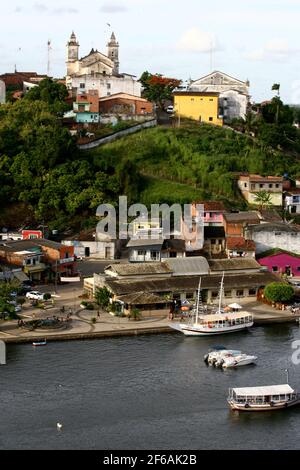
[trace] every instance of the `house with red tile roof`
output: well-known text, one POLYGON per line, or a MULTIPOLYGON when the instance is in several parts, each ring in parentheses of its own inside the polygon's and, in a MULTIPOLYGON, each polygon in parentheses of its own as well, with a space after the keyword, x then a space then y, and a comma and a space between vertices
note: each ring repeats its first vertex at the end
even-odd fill
POLYGON ((238 182, 238 186, 243 196, 249 204, 259 205, 256 199, 256 194, 262 191, 267 192, 271 197, 271 204, 275 206, 282 206, 283 188, 283 177, 272 176, 268 176, 264 177, 256 174, 251 174, 247 175, 240 175, 238 182))
POLYGON ((196 201, 192 203, 192 217, 196 217, 196 205, 203 205, 203 218, 204 226, 223 226, 223 214, 225 213, 225 209, 224 204, 220 201, 196 201))
POLYGON ((255 242, 251 240, 247 240, 243 237, 228 237, 226 240, 226 254, 228 258, 244 257, 248 257, 255 258, 255 242))

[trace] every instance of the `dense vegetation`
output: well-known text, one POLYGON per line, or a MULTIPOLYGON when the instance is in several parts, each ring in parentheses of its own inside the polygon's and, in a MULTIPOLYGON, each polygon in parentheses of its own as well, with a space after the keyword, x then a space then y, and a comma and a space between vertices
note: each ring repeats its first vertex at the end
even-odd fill
POLYGON ((240 195, 236 185, 237 172, 282 175, 286 173, 293 177, 299 173, 300 133, 292 124, 291 110, 281 103, 275 102, 258 117, 248 116, 244 122, 239 122, 245 132, 255 133, 255 137, 229 129, 183 121, 180 128, 160 127, 143 131, 92 151, 79 152, 75 142, 61 122, 60 112, 64 107, 65 90, 52 81, 47 80, 23 99, 0 107, 0 227, 7 226, 16 227, 24 223, 48 223, 50 228, 63 229, 72 226, 78 228, 94 227, 96 222, 95 213, 97 206, 105 201, 117 205, 118 195, 128 195, 129 203, 142 202, 148 206, 152 203, 187 203, 193 200, 206 198, 223 200, 228 207, 246 208, 246 204, 240 195))
POLYGON ((294 296, 294 291, 293 287, 289 284, 283 283, 279 283, 275 282, 275 283, 268 284, 264 290, 264 292, 266 299, 272 302, 287 302, 291 301, 294 296))

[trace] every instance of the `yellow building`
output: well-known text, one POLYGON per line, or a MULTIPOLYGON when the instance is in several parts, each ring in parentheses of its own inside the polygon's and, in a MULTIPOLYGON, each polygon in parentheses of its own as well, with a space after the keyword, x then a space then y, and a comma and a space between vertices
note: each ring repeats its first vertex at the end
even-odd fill
POLYGON ((188 118, 201 122, 209 123, 221 126, 223 125, 223 119, 219 115, 219 93, 213 92, 205 92, 179 91, 173 93, 174 97, 174 110, 177 116, 188 118))

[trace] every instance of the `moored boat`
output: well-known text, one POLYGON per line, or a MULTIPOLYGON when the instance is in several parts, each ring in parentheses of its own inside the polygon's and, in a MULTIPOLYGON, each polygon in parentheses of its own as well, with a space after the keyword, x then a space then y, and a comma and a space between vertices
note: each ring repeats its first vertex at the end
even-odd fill
POLYGON ((256 362, 257 358, 256 356, 244 354, 239 354, 241 355, 232 356, 228 356, 224 358, 222 363, 221 365, 223 369, 232 368, 248 365, 253 364, 256 362))
POLYGON ((232 388, 229 389, 228 403, 231 409, 235 411, 272 411, 286 408, 300 404, 300 394, 298 393, 287 384, 283 384, 281 385, 262 386, 256 387, 232 388))
POLYGON ((43 346, 47 344, 46 338, 44 341, 35 341, 31 344, 34 346, 43 346))
POLYGON ((219 298, 219 306, 217 312, 211 315, 201 314, 199 310, 203 310, 200 292, 201 290, 201 277, 200 279, 198 289, 197 303, 195 311, 190 322, 184 323, 171 323, 169 326, 181 332, 187 336, 202 336, 217 335, 245 330, 253 326, 253 316, 249 312, 237 311, 229 313, 225 313, 222 307, 223 290, 224 280, 224 272, 223 274, 220 287, 219 298))

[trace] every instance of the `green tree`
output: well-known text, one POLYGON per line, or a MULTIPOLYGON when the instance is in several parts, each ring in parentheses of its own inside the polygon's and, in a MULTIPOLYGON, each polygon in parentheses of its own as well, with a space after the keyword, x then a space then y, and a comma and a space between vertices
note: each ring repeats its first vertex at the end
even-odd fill
POLYGON ((274 282, 276 283, 271 283, 265 287, 264 292, 264 294, 267 300, 274 302, 288 302, 292 299, 294 295, 294 291, 293 287, 289 284, 285 283, 278 283, 274 282))
POLYGON ((110 302, 111 294, 105 286, 102 288, 97 288, 95 294, 95 300, 97 304, 103 308, 109 307, 108 306, 110 302))
POLYGON ((33 87, 25 96, 25 99, 31 101, 41 101, 47 103, 51 112, 56 113, 61 113, 69 108, 66 102, 66 98, 68 97, 68 91, 65 85, 54 80, 49 78, 45 78, 47 79, 42 80, 37 87, 33 87))
POLYGON ((271 193, 270 193, 265 190, 262 190, 255 193, 255 203, 257 203, 259 207, 260 211, 268 206, 272 205, 272 197, 271 193))

